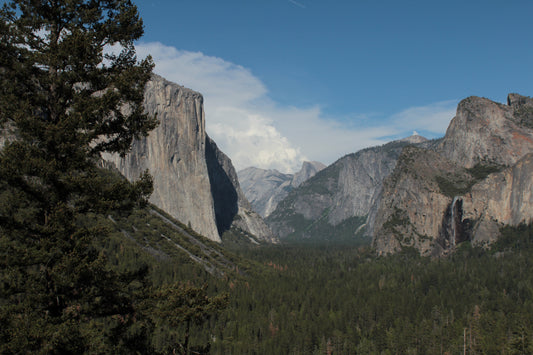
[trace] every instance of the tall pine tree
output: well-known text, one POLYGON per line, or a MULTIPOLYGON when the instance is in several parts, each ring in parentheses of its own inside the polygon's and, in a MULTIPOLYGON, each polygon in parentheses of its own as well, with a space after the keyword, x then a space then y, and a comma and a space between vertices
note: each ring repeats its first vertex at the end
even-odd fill
POLYGON ((92 216, 104 215, 114 210, 128 210, 146 200, 152 188, 150 176, 146 173, 135 183, 113 178, 98 168, 101 152, 126 154, 133 140, 147 134, 155 125, 155 119, 146 115, 142 108, 143 91, 153 66, 151 59, 137 60, 133 44, 143 33, 143 25, 136 8, 129 0, 11 0, 0 9, 0 121, 2 138, 5 142, 0 153, 0 335, 0 353, 121 353, 147 350, 144 341, 142 316, 136 311, 135 294, 143 281, 142 272, 121 276, 107 268, 105 257, 94 247, 96 238, 106 237, 106 229, 87 221, 92 216), (114 46, 120 48, 117 54, 105 54, 105 47, 114 46))

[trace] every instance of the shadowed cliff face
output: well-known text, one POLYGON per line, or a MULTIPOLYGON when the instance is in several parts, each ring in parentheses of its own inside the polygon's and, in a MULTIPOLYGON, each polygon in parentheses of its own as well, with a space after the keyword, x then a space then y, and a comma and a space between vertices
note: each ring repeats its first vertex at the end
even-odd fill
POLYGON ((241 189, 236 172, 229 157, 219 150, 215 142, 207 136, 206 145, 206 158, 211 186, 211 190, 214 200, 214 206, 218 230, 220 235, 232 228, 241 229, 250 233, 261 240, 277 244, 278 240, 272 233, 261 217, 257 213, 253 211, 250 204, 241 189))
MULTIPOLYGON (((153 177, 155 189, 149 201, 185 224, 189 224, 195 231, 215 241, 221 242, 220 234, 230 228, 240 209, 246 207, 248 203, 241 191, 230 159, 221 152, 207 135, 205 129, 205 118, 202 95, 154 75, 145 88, 144 106, 148 114, 156 114, 161 124, 146 137, 134 142, 130 153, 123 158, 116 155, 104 155, 104 159, 114 164, 123 175, 130 180, 136 180, 144 170, 148 169, 153 177)), ((260 239, 271 241, 272 236, 265 224, 265 230, 256 227, 264 223, 259 215, 249 215, 247 222, 239 227, 260 239)))
POLYGON ((214 206, 218 232, 221 235, 230 228, 234 218, 238 212, 238 195, 230 178, 220 163, 219 158, 220 152, 217 147, 211 139, 207 136, 206 147, 206 159, 212 195, 214 200, 214 206))
POLYGON ((433 250, 435 254, 439 253, 446 250, 451 250, 464 241, 472 241, 472 224, 470 219, 464 217, 465 213, 463 206, 464 201, 460 196, 455 196, 443 215, 442 222, 442 226, 436 239, 436 244, 439 248, 433 250))

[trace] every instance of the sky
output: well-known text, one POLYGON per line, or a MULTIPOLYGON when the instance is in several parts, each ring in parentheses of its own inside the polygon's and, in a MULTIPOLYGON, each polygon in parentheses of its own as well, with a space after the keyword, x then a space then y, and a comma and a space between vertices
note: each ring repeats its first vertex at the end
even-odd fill
POLYGON ((443 136, 460 100, 472 95, 485 97, 500 102, 506 102, 507 93, 514 92, 533 97, 533 1, 453 0, 208 0, 134 0, 144 21, 145 35, 136 45, 139 58, 151 54, 156 64, 154 71, 166 78, 203 94, 207 132, 231 159, 238 170, 251 166, 290 172, 298 170, 305 159, 330 164, 345 155, 369 146, 378 145, 417 133, 430 139, 443 136))

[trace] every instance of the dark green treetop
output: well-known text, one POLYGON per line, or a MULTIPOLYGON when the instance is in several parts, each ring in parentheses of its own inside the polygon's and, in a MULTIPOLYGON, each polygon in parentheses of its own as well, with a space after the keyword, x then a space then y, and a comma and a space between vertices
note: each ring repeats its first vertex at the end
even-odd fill
POLYGON ((21 138, 34 140, 36 144, 51 145, 68 131, 71 136, 70 141, 54 149, 67 148, 74 151, 81 149, 92 156, 101 151, 126 153, 133 139, 145 134, 155 126, 155 121, 143 113, 142 102, 144 87, 150 76, 153 65, 150 57, 137 63, 133 42, 143 35, 143 24, 132 1, 119 0, 93 1, 86 0, 50 1, 30 1, 17 0, 7 3, 1 10, 1 54, 2 86, 0 109, 1 121, 12 120, 21 138), (105 46, 117 45, 121 48, 118 54, 104 53, 105 46))
POLYGON ((147 351, 146 333, 149 325, 136 310, 137 294, 143 291, 143 273, 119 274, 107 268, 105 256, 94 247, 96 239, 107 236, 105 225, 87 222, 96 216, 119 210, 127 212, 134 206, 145 202, 152 189, 151 177, 146 172, 136 184, 115 178, 98 167, 101 152, 126 154, 134 139, 147 134, 155 125, 155 119, 144 114, 142 103, 144 87, 150 76, 153 65, 150 58, 137 62, 133 44, 143 33, 143 25, 135 6, 127 0, 11 0, 0 9, 0 123, 4 137, 9 137, 0 151, 0 322, 0 353, 126 353, 147 351), (119 54, 105 54, 105 46, 119 45, 119 54))

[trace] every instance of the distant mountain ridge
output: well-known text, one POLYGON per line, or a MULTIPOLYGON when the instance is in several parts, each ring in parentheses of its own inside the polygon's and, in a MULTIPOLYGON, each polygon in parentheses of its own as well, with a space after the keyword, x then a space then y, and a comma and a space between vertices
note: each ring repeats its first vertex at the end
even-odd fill
POLYGON ((533 223, 533 99, 516 94, 509 94, 507 106, 484 98, 469 97, 459 103, 456 114, 442 139, 428 141, 416 135, 378 147, 371 147, 346 156, 321 171, 288 194, 266 220, 269 226, 282 240, 353 241, 360 239, 370 241, 379 254, 395 253, 407 247, 414 248, 424 255, 440 255, 450 253, 462 242, 469 241, 477 245, 485 245, 496 240, 500 234, 500 228, 506 225, 514 226, 533 223))
POLYGON ((420 144, 430 144, 424 137, 414 135, 405 139, 389 143, 382 146, 368 148, 345 156, 321 171, 297 188, 291 191, 285 199, 279 203, 276 209, 266 220, 272 231, 280 237, 296 240, 352 240, 365 235, 366 226, 373 221, 367 221, 370 211, 379 199, 383 180, 391 173, 403 148, 413 142, 420 144))
POLYGON ((258 213, 263 217, 267 217, 275 209, 277 205, 292 189, 297 187, 302 183, 327 166, 319 162, 306 162, 302 163, 302 167, 296 174, 285 174, 273 169, 268 170, 252 167, 244 169, 238 172, 240 184, 245 195, 250 202, 254 211, 258 213))
MULTIPOLYGON (((135 180, 148 168, 154 179, 154 192, 149 201, 203 236, 218 242, 226 231, 235 231, 253 240, 277 243, 279 237, 286 240, 347 241, 370 240, 379 254, 395 253, 405 248, 414 248, 424 255, 441 255, 453 252, 458 245, 466 241, 479 245, 491 244, 499 237, 501 227, 533 223, 533 98, 510 93, 506 105, 483 98, 470 97, 461 101, 444 137, 437 140, 428 140, 418 135, 346 155, 327 167, 317 162, 306 162, 297 174, 283 174, 275 170, 245 169, 237 174, 230 160, 206 134, 202 95, 154 75, 146 86, 144 103, 147 113, 156 115, 161 123, 149 136, 134 142, 130 153, 123 158, 116 155, 104 155, 105 159, 130 180, 135 180), (268 216, 266 223, 254 209, 268 216)), ((0 133, 0 146, 16 136, 8 127, 0 133)))

